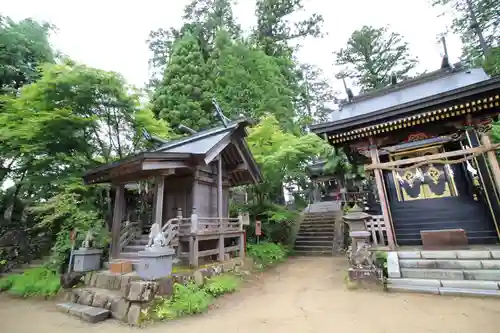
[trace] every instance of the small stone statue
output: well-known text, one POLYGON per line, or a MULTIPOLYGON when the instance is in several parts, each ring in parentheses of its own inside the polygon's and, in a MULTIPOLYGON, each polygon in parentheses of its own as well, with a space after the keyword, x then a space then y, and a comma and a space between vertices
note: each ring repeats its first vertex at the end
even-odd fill
POLYGON ((87 249, 91 247, 91 243, 93 239, 92 231, 90 230, 88 230, 85 238, 82 244, 81 248, 83 248, 87 249))
POLYGON ((162 231, 161 227, 158 223, 154 223, 151 227, 148 245, 146 246, 146 250, 149 251, 156 251, 162 248, 166 247, 166 239, 162 231))

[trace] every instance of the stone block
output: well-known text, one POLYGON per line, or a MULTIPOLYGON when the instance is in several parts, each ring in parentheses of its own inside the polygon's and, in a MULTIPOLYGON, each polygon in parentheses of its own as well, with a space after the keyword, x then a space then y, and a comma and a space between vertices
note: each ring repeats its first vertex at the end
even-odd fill
POLYGON ((398 252, 397 252, 399 260, 400 259, 417 259, 421 258, 421 253, 418 251, 400 251, 398 252))
POLYGON ((96 323, 107 319, 110 315, 110 311, 105 309, 93 307, 72 303, 64 303, 60 304, 56 304, 56 308, 63 312, 76 316, 87 322, 92 323, 96 323))
POLYGON ((128 301, 141 302, 148 302, 153 300, 157 288, 155 282, 141 281, 134 281, 130 283, 130 289, 127 298, 128 301))
POLYGON ((422 293, 439 295, 439 289, 438 287, 426 286, 409 286, 411 285, 405 286, 398 286, 388 285, 387 287, 389 291, 401 292, 416 293, 422 293))
POLYGON ((474 280, 495 281, 500 281, 500 270, 468 270, 463 272, 466 280, 474 280))
POLYGON ((481 263, 483 269, 495 269, 500 270, 500 260, 483 260, 479 263, 481 263))
POLYGON ((140 325, 141 306, 140 304, 131 304, 127 316, 127 322, 131 325, 140 325))
POLYGON ((222 272, 229 273, 227 272, 232 272, 234 270, 235 264, 233 261, 230 261, 222 263, 222 272))
POLYGON ((93 272, 89 272, 85 275, 84 280, 84 284, 88 286, 90 285, 90 282, 92 278, 93 272))
POLYGON ((173 293, 173 279, 170 277, 167 277, 160 279, 156 282, 158 286, 156 294, 160 296, 171 296, 173 293))
POLYGON ((123 296, 124 296, 128 295, 130 287, 131 277, 126 275, 125 275, 121 277, 120 290, 123 296))
POLYGON ((95 293, 93 299, 91 306, 96 307, 105 308, 109 298, 108 295, 107 295, 100 293, 95 293))
POLYGON ((434 279, 445 280, 443 279, 452 280, 460 280, 464 279, 464 275, 463 271, 459 270, 451 270, 429 269, 401 269, 401 274, 403 278, 426 279, 434 279))
POLYGON ((387 265, 388 277, 391 278, 397 278, 401 277, 400 266, 398 257, 397 252, 388 252, 387 255, 387 265))
POLYGON ((387 278, 387 283, 394 286, 413 286, 434 287, 439 287, 442 285, 441 284, 440 280, 434 279, 416 279, 402 278, 398 278, 394 279, 390 278, 388 280, 387 278))
POLYGON ((495 297, 500 297, 500 290, 477 289, 455 288, 440 287, 439 290, 440 294, 444 296, 444 295, 455 296, 475 296, 482 297, 486 296, 495 297))
POLYGON ((113 318, 123 321, 126 319, 128 311, 131 303, 124 298, 120 298, 118 299, 113 299, 110 305, 111 315, 112 313, 113 318))
POLYGON ((457 257, 455 251, 421 251, 421 255, 423 259, 456 259, 457 257))
POLYGON ((73 253, 73 272, 85 272, 97 270, 100 268, 100 261, 103 250, 82 248, 77 250, 73 250, 72 255, 73 253))
POLYGON ((98 274, 94 272, 91 276, 88 284, 89 287, 95 287, 97 282, 98 274))
POLYGON ((456 251, 457 257, 459 259, 489 259, 491 258, 491 254, 489 250, 465 250, 461 251, 456 251))
POLYGON ((495 259, 500 259, 500 250, 491 250, 490 253, 492 258, 495 259))
POLYGON ((193 273, 193 279, 196 285, 201 286, 204 284, 205 280, 203 275, 201 271, 198 270, 193 273))
POLYGON ((450 260, 442 259, 437 260, 431 259, 422 259, 418 260, 412 259, 404 259, 399 261, 402 268, 415 268, 438 269, 481 269, 482 267, 480 261, 470 260, 458 260, 448 259, 450 260))
POLYGON ((495 290, 499 290, 498 283, 494 281, 469 280, 441 280, 442 287, 451 288, 475 289, 495 290))
POLYGON ((79 304, 84 305, 91 306, 91 305, 93 301, 93 293, 88 290, 84 289, 79 289, 75 291, 75 293, 77 296, 78 297, 77 300, 79 304))

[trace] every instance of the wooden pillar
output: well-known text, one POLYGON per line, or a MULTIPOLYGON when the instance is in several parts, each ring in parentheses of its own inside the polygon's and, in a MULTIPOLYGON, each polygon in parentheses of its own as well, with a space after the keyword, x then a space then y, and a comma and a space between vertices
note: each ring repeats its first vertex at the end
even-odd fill
POLYGON ((154 223, 157 223, 161 226, 163 226, 162 220, 163 216, 163 212, 164 184, 164 179, 165 179, 163 175, 159 175, 161 176, 156 176, 154 180, 155 185, 154 208, 155 206, 154 213, 154 223))
MULTIPOLYGON (((495 225, 499 239, 500 239, 500 200, 499 193, 497 192, 493 173, 491 172, 487 157, 488 155, 483 154, 474 158, 480 182, 483 188, 483 191, 486 201, 488 207, 495 225)), ((482 143, 477 131, 474 129, 468 129, 466 133, 467 140, 471 148, 479 147, 482 143)))
POLYGON ((121 251, 120 241, 120 237, 121 227, 123 217, 125 202, 125 191, 124 184, 119 184, 115 189, 114 211, 113 212, 111 243, 111 259, 117 259, 121 251))
MULTIPOLYGON (((386 195, 383 177, 382 170, 378 169, 374 169, 375 179, 380 201, 383 216, 388 240, 388 244, 391 249, 395 249, 395 243, 394 238, 392 221, 389 209, 389 204, 386 195)), ((380 162, 378 150, 376 146, 371 143, 370 149, 370 153, 371 159, 372 164, 376 164, 380 162)))
MULTIPOLYGON (((500 167, 494 150, 492 150, 487 152, 487 156, 489 164, 491 168, 492 178, 493 178, 496 185, 497 193, 500 193, 500 167)), ((491 148, 492 144, 490 139, 488 135, 482 135, 481 139, 483 144, 486 148, 491 148)))
POLYGON ((218 257, 219 261, 223 261, 225 252, 224 239, 224 225, 222 217, 223 213, 223 198, 222 179, 222 175, 223 171, 222 166, 222 158, 220 154, 217 161, 217 206, 218 212, 217 212, 219 219, 219 233, 220 231, 218 246, 218 257))

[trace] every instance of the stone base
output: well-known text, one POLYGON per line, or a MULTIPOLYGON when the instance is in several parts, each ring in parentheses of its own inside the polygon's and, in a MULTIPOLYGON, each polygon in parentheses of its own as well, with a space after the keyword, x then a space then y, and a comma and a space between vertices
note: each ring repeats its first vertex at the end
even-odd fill
POLYGON ((65 313, 68 313, 90 323, 95 323, 103 321, 109 318, 111 312, 105 309, 88 306, 72 303, 62 303, 56 305, 57 309, 65 313))
POLYGON ((379 269, 363 269, 349 268, 348 271, 348 275, 350 280, 353 281, 360 280, 364 280, 381 281, 383 276, 382 271, 379 269))
POLYGON ((422 231, 420 232, 422 241, 423 248, 426 250, 438 249, 449 248, 463 248, 468 246, 468 241, 466 233, 463 229, 452 229, 448 230, 440 230, 422 231))
POLYGON ((92 271, 100 269, 102 250, 96 249, 79 249, 73 251, 73 271, 78 272, 85 272, 92 271))
POLYGON ((145 251, 141 251, 138 253, 139 259, 139 266, 137 270, 137 274, 144 280, 156 280, 165 277, 170 276, 172 273, 173 258, 175 251, 169 248, 165 248, 162 252, 145 251))

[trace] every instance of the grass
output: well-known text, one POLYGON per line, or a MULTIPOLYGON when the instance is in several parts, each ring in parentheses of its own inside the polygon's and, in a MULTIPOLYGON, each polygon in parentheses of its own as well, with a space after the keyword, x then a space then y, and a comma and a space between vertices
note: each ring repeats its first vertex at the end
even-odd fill
POLYGON ((286 248, 280 244, 272 243, 262 243, 260 244, 251 244, 247 245, 247 255, 253 259, 256 264, 262 268, 266 268, 272 266, 285 260, 288 256, 288 252, 286 248))
POLYGON ((11 275, 0 279, 0 291, 3 291, 15 296, 26 297, 40 296, 43 297, 50 297, 56 295, 60 289, 60 278, 57 273, 47 268, 41 267, 26 270, 23 274, 17 275, 11 275))
POLYGON ((242 281, 236 276, 227 274, 213 277, 207 280, 205 284, 201 286, 191 283, 184 285, 175 283, 173 296, 166 298, 162 297, 158 297, 148 309, 142 311, 142 316, 141 321, 145 322, 150 321, 172 320, 180 317, 199 314, 207 311, 215 298, 239 290, 242 281))

